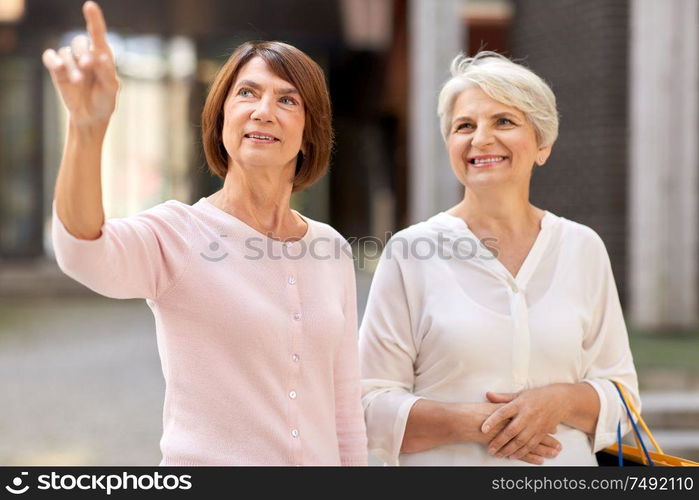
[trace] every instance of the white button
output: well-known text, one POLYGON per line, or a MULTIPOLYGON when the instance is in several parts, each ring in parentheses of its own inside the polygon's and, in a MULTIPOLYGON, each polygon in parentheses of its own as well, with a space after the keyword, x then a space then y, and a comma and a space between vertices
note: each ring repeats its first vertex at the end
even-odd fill
POLYGON ((289 393, 289 397, 292 399, 296 399, 297 395, 298 394, 294 391, 292 391, 289 393))
POLYGON ((296 282, 296 277, 292 276, 289 276, 288 281, 288 282, 290 285, 294 285, 296 282))
POLYGON ((513 292, 515 294, 519 292, 519 289, 516 283, 511 283, 511 288, 513 292))
POLYGON ((297 354, 293 354, 292 357, 292 361, 297 362, 300 360, 300 356, 297 354))
POLYGON ((301 319, 301 313, 297 313, 299 312, 295 313, 294 312, 293 318, 298 321, 299 320, 301 319))
POLYGON ((290 241, 286 241, 285 243, 284 241, 284 246, 288 247, 292 245, 292 242, 290 241))
POLYGON ((294 438, 297 438, 299 435, 299 431, 296 429, 292 429, 291 434, 294 438))

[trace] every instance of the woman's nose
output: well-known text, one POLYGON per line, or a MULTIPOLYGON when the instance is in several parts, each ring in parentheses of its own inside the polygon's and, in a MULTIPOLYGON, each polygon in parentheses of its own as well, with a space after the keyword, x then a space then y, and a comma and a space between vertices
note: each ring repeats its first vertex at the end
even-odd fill
POLYGON ((494 140, 492 130, 488 127, 481 126, 477 127, 472 137, 472 146, 476 147, 480 147, 485 146, 491 144, 494 140))
POLYGON ((272 103, 272 98, 264 96, 258 100, 256 105, 251 115, 252 120, 271 121, 273 114, 272 103))

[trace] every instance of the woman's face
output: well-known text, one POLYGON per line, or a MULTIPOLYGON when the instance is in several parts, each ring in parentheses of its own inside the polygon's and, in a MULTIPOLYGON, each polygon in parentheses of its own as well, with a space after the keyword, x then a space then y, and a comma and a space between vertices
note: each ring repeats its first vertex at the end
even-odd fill
POLYGON ((293 85, 272 73, 262 58, 255 57, 241 68, 229 92, 224 105, 223 143, 234 164, 252 167, 283 167, 293 163, 294 169, 302 145, 305 117, 304 104, 298 91, 293 85))
POLYGON ((466 88, 454 102, 450 132, 447 141, 447 147, 452 169, 461 183, 466 187, 474 190, 499 186, 514 185, 528 186, 534 163, 544 164, 550 153, 551 147, 538 148, 535 130, 519 109, 501 103, 493 99, 477 86, 466 88))

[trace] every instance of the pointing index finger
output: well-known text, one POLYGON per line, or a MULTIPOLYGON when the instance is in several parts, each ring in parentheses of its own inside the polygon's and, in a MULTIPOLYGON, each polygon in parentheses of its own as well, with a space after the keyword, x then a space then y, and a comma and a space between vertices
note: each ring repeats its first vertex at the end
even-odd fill
POLYGON ((97 51, 109 51, 109 46, 106 37, 106 24, 101 9, 98 4, 92 1, 87 1, 83 6, 83 12, 86 22, 87 28, 92 44, 97 51))

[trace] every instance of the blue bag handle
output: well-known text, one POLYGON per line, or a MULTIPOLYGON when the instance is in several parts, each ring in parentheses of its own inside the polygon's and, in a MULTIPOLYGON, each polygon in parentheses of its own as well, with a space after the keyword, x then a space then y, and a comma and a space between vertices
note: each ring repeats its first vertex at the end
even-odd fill
MULTIPOLYGON (((631 412, 625 399, 619 387, 615 383, 614 385, 618 392, 625 408, 629 419, 633 427, 633 430, 637 437, 641 445, 643 451, 648 461, 649 466, 654 466, 654 464, 647 449, 642 436, 631 414, 631 412)), ((621 433, 621 421, 619 421, 617 427, 618 460, 618 465, 623 468, 622 438, 621 433)))

